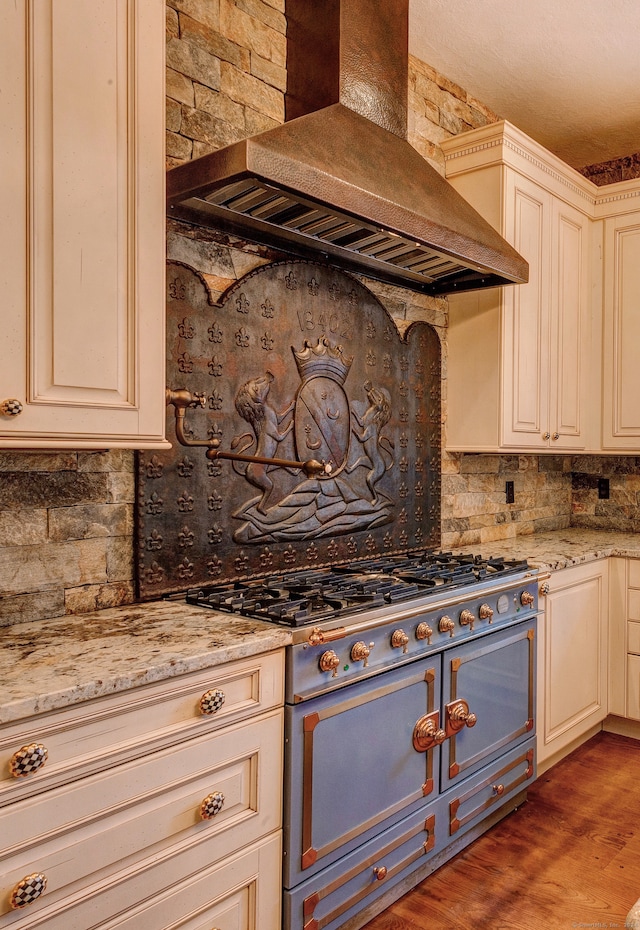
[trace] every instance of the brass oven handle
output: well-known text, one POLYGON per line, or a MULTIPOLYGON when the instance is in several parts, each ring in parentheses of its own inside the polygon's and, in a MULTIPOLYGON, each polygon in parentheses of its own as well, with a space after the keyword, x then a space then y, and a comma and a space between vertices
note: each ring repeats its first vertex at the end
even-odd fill
POLYGON ((477 723, 477 717, 474 713, 470 712, 468 703, 463 698, 450 703, 446 707, 446 732, 448 737, 465 727, 471 728, 477 723))
POLYGON ((199 707, 201 715, 214 715, 222 706, 226 699, 225 693, 219 689, 210 689, 201 696, 199 703, 199 707))
POLYGON ((16 884, 12 890, 10 897, 10 907, 13 909, 19 909, 30 905, 42 895, 46 889, 47 885, 47 879, 45 873, 35 873, 26 876, 16 884))
POLYGON ((22 747, 14 753, 10 760, 9 765, 10 774, 14 777, 26 777, 34 773, 44 765, 48 757, 48 749, 41 743, 35 742, 22 747))
POLYGON ((434 711, 419 718, 415 725, 413 732, 413 747, 418 752, 426 752, 435 746, 441 744, 446 738, 446 734, 444 730, 438 726, 439 711, 434 711))

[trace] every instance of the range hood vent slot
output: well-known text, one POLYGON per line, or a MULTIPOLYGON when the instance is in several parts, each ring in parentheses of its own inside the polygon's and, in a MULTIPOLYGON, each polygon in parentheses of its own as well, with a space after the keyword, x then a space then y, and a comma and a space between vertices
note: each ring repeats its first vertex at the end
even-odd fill
POLYGON ((406 141, 408 0, 387 0, 381 8, 364 0, 326 0, 327 16, 314 17, 309 0, 287 0, 286 9, 289 25, 288 110, 297 115, 283 125, 177 167, 167 174, 169 215, 197 225, 217 228, 308 258, 322 258, 341 267, 433 295, 511 283, 524 283, 528 278, 528 265, 406 141), (321 70, 339 74, 329 86, 313 76, 321 70), (319 19, 328 31, 325 43, 319 40, 319 19), (364 59, 370 72, 361 73, 364 59))

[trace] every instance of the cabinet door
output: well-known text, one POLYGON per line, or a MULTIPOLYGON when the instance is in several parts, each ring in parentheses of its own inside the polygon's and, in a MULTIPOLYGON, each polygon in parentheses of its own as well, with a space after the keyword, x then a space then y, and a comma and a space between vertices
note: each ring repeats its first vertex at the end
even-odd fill
POLYGON ((640 291, 640 212, 608 219, 605 224, 604 301, 603 367, 603 426, 602 449, 640 450, 640 366, 638 362, 638 346, 640 342, 640 316, 638 312, 638 295, 640 291))
POLYGON ((15 398, 10 413, 0 413, 0 446, 93 448, 164 445, 164 176, 163 153, 164 77, 164 2, 157 0, 18 0, 0 5, 0 26, 5 41, 0 63, 0 116, 4 130, 0 150, 0 243, 2 247, 3 347, 0 369, 0 403, 15 398))
POLYGON ((570 748, 603 720, 607 713, 607 629, 608 561, 603 560, 557 572, 551 576, 549 593, 545 599, 545 614, 541 630, 541 652, 539 689, 540 703, 538 739, 538 763, 570 748))
POLYGON ((501 388, 502 400, 502 447, 547 448, 550 430, 548 421, 551 343, 550 318, 551 292, 551 244, 550 240, 551 196, 544 190, 525 178, 509 171, 506 195, 506 238, 529 263, 529 283, 504 290, 502 340, 503 371, 501 388))
POLYGON ((561 201, 554 199, 552 206, 552 268, 551 341, 549 349, 553 362, 551 373, 551 390, 549 416, 550 444, 552 448, 583 449, 586 445, 586 425, 583 421, 585 411, 584 399, 587 395, 587 353, 589 349, 588 275, 589 221, 583 214, 561 201))

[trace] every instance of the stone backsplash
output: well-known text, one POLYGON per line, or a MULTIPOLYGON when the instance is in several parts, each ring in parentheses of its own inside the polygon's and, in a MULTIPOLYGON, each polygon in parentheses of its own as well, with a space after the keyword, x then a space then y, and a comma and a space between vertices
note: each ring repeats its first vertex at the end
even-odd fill
MULTIPOLYGON (((0 452, 0 626, 24 619, 41 619, 131 602, 134 597, 134 452, 0 452)), ((167 65, 167 162, 168 168, 283 121, 286 78, 286 37, 285 0, 168 0, 166 11, 167 65)), ((444 546, 473 546, 573 524, 592 527, 636 529, 637 495, 640 490, 639 459, 573 458, 560 456, 443 454, 442 541, 444 546), (597 476, 610 476, 610 499, 597 499, 597 476), (514 481, 515 504, 506 504, 505 481, 514 481)), ((440 143, 451 135, 495 121, 498 116, 423 62, 409 58, 409 141, 440 173, 445 173, 440 143)), ((228 237, 197 233, 177 224, 169 227, 168 256, 201 268, 214 300, 241 275, 277 256, 260 247, 229 241, 228 237)), ((367 280, 402 330, 410 321, 423 318, 436 327, 443 345, 443 409, 446 413, 446 303, 367 280)))

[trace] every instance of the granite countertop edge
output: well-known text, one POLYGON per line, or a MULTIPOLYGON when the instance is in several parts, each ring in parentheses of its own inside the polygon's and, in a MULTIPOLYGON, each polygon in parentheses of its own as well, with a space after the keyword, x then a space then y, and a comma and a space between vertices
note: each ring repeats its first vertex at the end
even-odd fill
MULTIPOLYGON (((43 621, 28 621, 0 629, 0 725, 206 668, 213 668, 234 660, 265 653, 285 646, 292 641, 290 630, 261 621, 194 607, 178 600, 147 602, 43 621)), ((527 559, 530 565, 542 571, 554 571, 610 557, 640 558, 640 534, 587 530, 574 527, 545 533, 516 537, 464 548, 488 556, 527 559)))

